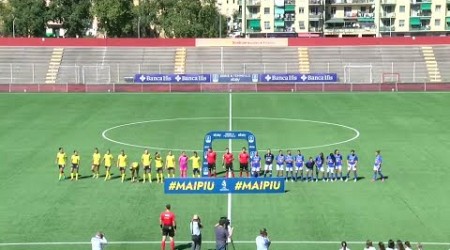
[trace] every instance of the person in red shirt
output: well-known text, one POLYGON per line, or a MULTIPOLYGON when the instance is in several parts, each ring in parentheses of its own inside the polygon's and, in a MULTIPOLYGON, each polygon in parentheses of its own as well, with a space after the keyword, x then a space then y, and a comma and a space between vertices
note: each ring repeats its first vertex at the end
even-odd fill
POLYGON ((228 178, 230 173, 231 173, 232 177, 236 177, 234 175, 233 169, 233 165, 234 157, 232 153, 230 152, 229 148, 225 148, 226 152, 223 156, 222 165, 226 170, 226 174, 225 177, 228 178))
POLYGON ((244 170, 246 172, 246 176, 249 177, 249 171, 248 167, 249 163, 249 158, 250 158, 248 153, 246 152, 246 148, 244 147, 243 146, 242 151, 239 155, 240 171, 240 176, 241 178, 244 170))
POLYGON ((170 210, 171 208, 170 204, 166 204, 166 210, 160 214, 160 226, 162 231, 162 235, 161 250, 165 250, 166 239, 168 235, 169 236, 170 242, 170 249, 173 250, 175 249, 175 243, 174 239, 176 227, 175 214, 170 210))
POLYGON ((216 158, 217 156, 215 151, 213 151, 212 147, 209 147, 208 150, 206 157, 208 166, 208 175, 209 177, 214 176, 216 176, 216 158))

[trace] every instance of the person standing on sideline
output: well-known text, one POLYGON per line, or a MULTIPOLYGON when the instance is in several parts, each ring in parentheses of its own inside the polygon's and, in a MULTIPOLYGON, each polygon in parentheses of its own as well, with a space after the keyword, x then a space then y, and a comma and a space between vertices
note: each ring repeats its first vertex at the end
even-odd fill
POLYGON ((201 162, 197 152, 195 151, 192 153, 195 154, 188 159, 190 159, 192 163, 193 173, 193 177, 200 177, 200 168, 201 162))
POLYGON ((286 169, 285 176, 286 181, 292 180, 290 181, 294 182, 295 177, 294 176, 294 170, 293 172, 294 164, 294 158, 292 155, 290 150, 288 150, 286 155, 285 158, 286 169))
POLYGON ((411 243, 409 241, 405 241, 404 246, 405 244, 405 250, 412 250, 411 243))
POLYGON ((348 248, 348 245, 346 241, 342 241, 341 243, 341 247, 340 250, 350 250, 350 248, 348 248))
POLYGON ((332 183, 334 180, 334 175, 335 169, 334 171, 335 162, 333 153, 331 153, 327 156, 326 161, 327 159, 327 183, 330 179, 332 183))
POLYGON ((102 160, 104 164, 106 175, 105 173, 105 178, 104 180, 106 181, 111 179, 111 168, 114 156, 113 158, 113 156, 110 151, 110 149, 108 149, 104 155, 102 160))
POLYGON ((208 176, 211 177, 215 177, 217 176, 216 169, 216 161, 217 155, 215 151, 214 152, 211 146, 210 148, 209 146, 208 151, 205 157, 207 159, 208 169, 208 176))
POLYGON ((201 225, 201 220, 199 216, 198 215, 194 215, 192 219, 190 224, 190 228, 192 239, 192 250, 200 250, 201 248, 202 239, 201 236, 201 230, 203 227, 202 223, 201 225))
POLYGON ((336 177, 336 181, 340 179, 342 181, 343 181, 342 168, 343 157, 337 149, 334 152, 335 165, 336 177))
POLYGON ((71 170, 71 180, 73 181, 75 175, 75 180, 78 180, 79 172, 80 161, 80 157, 77 151, 75 150, 74 149, 73 154, 71 157, 71 161, 72 165, 71 170))
POLYGON ((261 230, 260 231, 260 235, 256 237, 256 242, 257 250, 268 250, 271 243, 269 237, 268 239, 268 234, 266 229, 265 228, 261 230))
POLYGON ((371 240, 367 240, 366 242, 366 246, 365 246, 364 250, 376 250, 376 249, 373 245, 372 241, 371 240))
POLYGON ((98 148, 95 148, 92 157, 92 163, 91 168, 92 174, 92 178, 94 178, 98 179, 99 177, 99 172, 101 159, 101 155, 99 152, 98 148))
POLYGON ((297 155, 295 157, 295 181, 299 180, 298 179, 298 175, 300 172, 300 181, 303 181, 303 173, 304 157, 299 149, 297 152, 297 155))
POLYGON ((229 148, 224 149, 226 150, 225 154, 223 156, 222 161, 222 165, 225 169, 225 178, 229 178, 230 173, 233 178, 235 177, 233 169, 233 165, 234 157, 232 153, 230 152, 229 148))
POLYGON ((246 152, 246 148, 244 147, 243 146, 242 151, 239 155, 240 171, 240 175, 238 176, 242 177, 244 170, 246 173, 246 177, 249 177, 249 161, 250 157, 248 153, 246 152))
MULTIPOLYGON (((313 169, 314 171, 315 162, 312 157, 309 157, 308 161, 305 163, 306 173, 306 182, 313 182, 314 180, 314 176, 313 169)), ((316 176, 317 178, 319 177, 317 176, 316 176)))
POLYGON ((216 250, 227 250, 228 242, 230 240, 231 240, 233 229, 232 227, 227 226, 229 222, 230 221, 226 218, 220 218, 219 223, 215 225, 215 234, 216 250))
POLYGON ((270 149, 268 149, 266 154, 264 156, 265 163, 264 170, 264 176, 265 178, 268 173, 271 178, 272 176, 272 167, 274 159, 274 155, 272 154, 270 149))
POLYGON ((143 168, 143 183, 147 182, 146 181, 146 177, 148 177, 148 180, 151 184, 152 180, 151 171, 151 166, 152 158, 150 153, 147 148, 146 150, 145 148, 144 152, 141 157, 141 161, 143 168))
POLYGON ((323 165, 324 161, 324 156, 322 152, 317 156, 316 156, 315 160, 316 170, 316 180, 314 181, 318 182, 319 176, 319 171, 321 174, 322 181, 325 181, 324 174, 324 169, 323 165))
POLYGON ((188 163, 189 159, 185 152, 186 151, 182 151, 181 155, 180 155, 178 160, 180 171, 180 175, 182 178, 186 178, 187 177, 187 173, 188 163))
POLYGON ((373 170, 374 172, 372 182, 376 181, 377 179, 377 174, 380 175, 381 181, 384 182, 384 177, 381 171, 382 171, 382 165, 383 161, 382 157, 380 153, 380 150, 377 150, 375 154, 376 154, 374 164, 373 170))
POLYGON ((279 154, 276 157, 276 163, 277 177, 283 177, 284 173, 283 174, 284 170, 285 157, 282 151, 283 150, 279 150, 279 154))
POLYGON ((163 250, 165 249, 166 241, 167 236, 169 236, 170 242, 170 249, 173 250, 175 249, 175 243, 174 239, 176 228, 176 224, 175 215, 171 210, 171 206, 172 205, 168 204, 166 206, 166 210, 160 214, 160 227, 162 232, 162 236, 161 249, 163 250))
POLYGON ((350 172, 353 171, 354 177, 354 182, 356 182, 358 178, 357 171, 358 156, 355 154, 355 150, 351 150, 350 154, 347 157, 347 166, 348 166, 346 178, 345 182, 347 182, 350 177, 350 172))
POLYGON ((165 167, 168 173, 167 174, 167 178, 174 178, 175 176, 175 166, 176 162, 175 160, 175 156, 173 155, 171 150, 169 150, 167 157, 166 155, 165 167))
POLYGON ((64 169, 66 165, 67 157, 65 153, 63 148, 61 147, 60 147, 57 154, 55 163, 57 164, 59 171, 59 180, 65 179, 64 169))
POLYGON ((97 232, 95 236, 91 238, 91 242, 92 250, 104 250, 107 244, 107 240, 102 232, 97 232))
POLYGON ((121 175, 121 182, 123 183, 125 180, 126 172, 126 168, 128 164, 128 157, 125 153, 123 149, 122 149, 117 159, 117 167, 119 168, 121 175))
POLYGON ((261 168, 261 157, 259 155, 258 151, 256 151, 254 156, 252 157, 251 162, 251 166, 252 176, 256 178, 259 176, 261 168))

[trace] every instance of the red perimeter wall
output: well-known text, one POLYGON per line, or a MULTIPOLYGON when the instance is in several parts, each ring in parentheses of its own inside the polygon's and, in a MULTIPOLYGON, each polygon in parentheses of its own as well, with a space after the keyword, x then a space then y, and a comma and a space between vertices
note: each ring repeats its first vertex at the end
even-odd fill
MULTIPOLYGON (((106 46, 117 47, 195 47, 196 43, 196 39, 151 39, 145 38, 141 39, 129 38, 110 38, 106 39, 86 38, 79 39, 71 38, 0 38, 0 46, 5 46, 26 47, 30 46, 37 47, 41 46, 52 47, 102 47, 106 46)), ((417 45, 450 45, 450 37, 404 37, 382 38, 362 37, 364 38, 288 38, 288 46, 394 46, 417 45)), ((286 39, 284 38, 267 38, 270 39, 286 39)))

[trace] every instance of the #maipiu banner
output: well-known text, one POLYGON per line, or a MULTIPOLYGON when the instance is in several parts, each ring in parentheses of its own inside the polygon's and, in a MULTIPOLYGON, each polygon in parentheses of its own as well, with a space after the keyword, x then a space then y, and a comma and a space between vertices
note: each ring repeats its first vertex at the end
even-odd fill
POLYGON ((164 182, 164 190, 165 194, 226 194, 230 193, 237 194, 256 194, 279 193, 285 193, 285 178, 167 178, 164 182))

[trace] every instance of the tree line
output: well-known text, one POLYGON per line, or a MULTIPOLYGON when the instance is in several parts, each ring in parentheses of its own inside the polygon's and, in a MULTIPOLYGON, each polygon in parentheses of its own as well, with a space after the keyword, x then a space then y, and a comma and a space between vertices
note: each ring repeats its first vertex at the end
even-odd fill
POLYGON ((46 35, 46 29, 50 23, 60 24, 65 31, 65 37, 87 37, 87 32, 92 26, 95 16, 98 21, 98 30, 104 33, 108 37, 146 37, 150 38, 165 37, 171 38, 218 37, 220 27, 218 23, 222 23, 220 32, 226 34, 227 26, 226 18, 218 12, 215 0, 140 0, 138 5, 134 5, 133 0, 52 0, 48 6, 45 0, 9 0, 0 2, 0 35, 5 36, 28 37, 42 37, 46 35))

